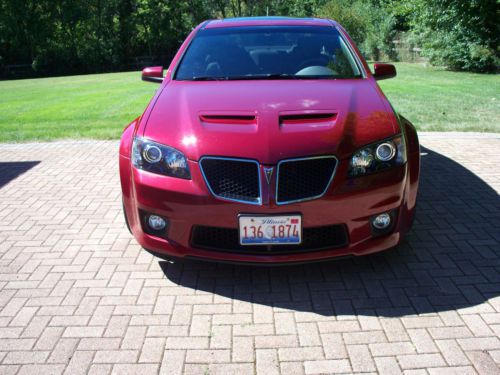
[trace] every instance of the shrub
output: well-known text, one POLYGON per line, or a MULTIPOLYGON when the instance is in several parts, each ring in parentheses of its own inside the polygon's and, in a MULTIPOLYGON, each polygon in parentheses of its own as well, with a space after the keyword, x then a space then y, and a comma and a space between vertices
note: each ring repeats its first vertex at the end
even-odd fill
POLYGON ((414 31, 421 41, 424 55, 428 56, 433 64, 442 65, 454 70, 462 70, 482 72, 489 72, 497 70, 499 62, 499 52, 498 48, 500 29, 497 21, 496 0, 473 0, 469 1, 457 0, 417 0, 411 23, 414 31))

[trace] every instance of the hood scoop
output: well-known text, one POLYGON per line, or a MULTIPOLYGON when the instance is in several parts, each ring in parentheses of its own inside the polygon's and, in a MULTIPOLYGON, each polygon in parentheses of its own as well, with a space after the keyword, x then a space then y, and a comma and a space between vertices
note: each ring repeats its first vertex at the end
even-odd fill
POLYGON ((256 123, 256 116, 252 114, 253 115, 224 115, 208 114, 204 114, 199 116, 201 123, 210 123, 229 124, 233 124, 250 125, 256 123))
POLYGON ((284 132, 290 132, 318 130, 327 130, 334 126, 337 118, 337 112, 282 112, 279 116, 279 121, 280 129, 284 132))
POLYGON ((201 124, 205 129, 210 130, 224 132, 253 133, 257 131, 257 116, 253 113, 204 113, 199 115, 199 120, 201 124))

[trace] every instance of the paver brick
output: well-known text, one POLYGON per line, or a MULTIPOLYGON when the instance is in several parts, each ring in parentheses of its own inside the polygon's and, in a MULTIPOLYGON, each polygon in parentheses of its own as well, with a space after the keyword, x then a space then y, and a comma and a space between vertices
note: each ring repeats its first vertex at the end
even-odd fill
POLYGON ((117 363, 136 363, 138 356, 138 351, 134 350, 98 350, 95 354, 94 363, 110 363, 108 364, 117 363))
POLYGON ((210 348, 214 349, 231 348, 232 346, 232 330, 231 326, 212 326, 211 330, 210 341, 210 348))
POLYGON ((166 350, 164 353, 163 358, 160 369, 160 374, 165 375, 181 375, 184 367, 185 356, 186 356, 185 350, 166 350))
POLYGON ((417 369, 419 368, 424 369, 430 367, 441 367, 446 365, 441 355, 439 354, 411 354, 409 355, 403 355, 397 356, 400 366, 404 369, 417 369))
POLYGON ((73 375, 86 374, 91 364, 94 357, 94 352, 90 351, 75 351, 68 365, 65 369, 64 374, 67 375, 73 375))
POLYGON ((281 361, 296 361, 319 360, 324 358, 324 356, 322 348, 318 346, 319 347, 312 347, 290 348, 282 348, 278 349, 279 357, 281 361))
POLYGON ((319 360, 315 361, 305 361, 304 364, 305 370, 305 374, 309 375, 318 374, 325 374, 345 373, 349 373, 351 370, 348 360, 319 360))
POLYGON ((157 374, 159 365, 157 364, 117 364, 113 365, 111 375, 144 375, 157 374))
POLYGON ((441 368, 443 367, 436 368, 432 368, 428 369, 429 374, 432 375, 473 375, 477 374, 476 370, 471 366, 456 366, 458 367, 453 367, 441 368))
POLYGON ((292 347, 298 347, 298 341, 296 335, 260 335, 255 337, 255 345, 256 349, 268 349, 292 347))
POLYGON ((472 337, 473 335, 471 331, 467 327, 449 327, 429 328, 429 332, 431 336, 435 339, 446 339, 463 338, 472 337))
POLYGON ((254 367, 252 363, 244 363, 240 364, 210 364, 208 367, 208 374, 221 375, 254 375, 254 367))
POLYGON ((68 363, 71 358, 74 351, 78 342, 78 339, 72 339, 69 338, 65 339, 60 339, 57 343, 54 349, 47 360, 48 363, 68 363))
POLYGON ((373 360, 367 345, 348 345, 347 349, 353 371, 358 372, 366 372, 375 371, 375 364, 373 360))
POLYGON ((232 362, 254 362, 254 345, 252 337, 246 337, 234 336, 232 344, 232 362))
POLYGON ((165 343, 166 339, 164 338, 146 338, 142 347, 141 353, 139 359, 139 363, 160 363, 165 347, 165 343))
POLYGON ((256 349, 256 371, 257 375, 280 375, 280 368, 277 354, 276 350, 272 349, 256 349))
POLYGON ((392 375, 401 374, 402 372, 400 368, 396 358, 394 357, 375 357, 374 360, 376 364, 377 370, 378 373, 383 374, 392 375))
POLYGON ((203 349, 201 350, 191 349, 186 352, 186 363, 227 363, 231 362, 231 354, 230 350, 226 349, 203 349))
MULTIPOLYGON (((121 340, 120 338, 104 338, 100 337, 98 338, 83 338, 79 340, 78 345, 78 350, 85 351, 110 350, 115 350, 120 348, 120 344, 121 340)), ((129 348, 123 348, 123 345, 121 349, 131 349, 129 348)), ((70 340, 69 338, 65 340, 70 340)))
POLYGON ((305 370, 302 362, 280 362, 281 375, 282 374, 286 374, 303 375, 305 374, 305 370))
POLYGON ((29 364, 44 363, 48 357, 50 353, 49 351, 9 351, 5 357, 2 362, 5 364, 29 364))
POLYGON ((408 329, 408 333, 413 344, 415 348, 418 353, 434 353, 438 351, 433 339, 429 334, 426 329, 408 329))
POLYGON ((392 343, 375 343, 369 344, 369 348, 373 356, 377 357, 379 356, 384 357, 401 355, 408 354, 412 354, 416 353, 414 344, 410 342, 396 342, 392 343))
POLYGON ((361 344, 378 343, 387 341, 385 335, 382 331, 368 331, 364 332, 353 332, 343 333, 343 337, 346 344, 361 344))
POLYGON ((462 349, 466 351, 481 350, 489 350, 500 349, 500 338, 496 337, 486 337, 484 338, 475 338, 459 339, 457 340, 462 349))
POLYGON ((300 346, 316 346, 321 345, 321 340, 316 323, 298 323, 297 328, 300 346))
POLYGON ((247 336, 268 335, 273 335, 275 331, 275 328, 273 324, 246 324, 242 325, 233 325, 233 334, 236 336, 247 336))
MULTIPOLYGON (((23 365, 17 373, 19 375, 31 375, 48 374, 55 375, 59 374, 63 374, 64 370, 64 365, 42 364, 31 364, 27 365, 23 365)), ((6 375, 10 373, 9 371, 3 372, 5 368, 0 368, 2 371, 1 373, 6 375)))
POLYGON ((168 337, 166 341, 166 348, 171 349, 203 349, 208 348, 208 337, 168 337))
POLYGON ((63 337, 102 337, 102 336, 104 332, 104 327, 89 327, 75 326, 72 326, 68 327, 64 330, 63 337))
POLYGON ((348 357, 346 347, 343 339, 342 338, 341 334, 335 333, 331 333, 327 334, 323 334, 321 335, 323 346, 323 348, 326 358, 331 359, 339 359, 348 357))

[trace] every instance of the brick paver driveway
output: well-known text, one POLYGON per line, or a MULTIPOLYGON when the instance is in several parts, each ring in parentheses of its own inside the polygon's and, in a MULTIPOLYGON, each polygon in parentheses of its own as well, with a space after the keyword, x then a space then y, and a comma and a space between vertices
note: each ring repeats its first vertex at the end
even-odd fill
POLYGON ((28 373, 157 374, 298 374, 366 372, 428 374, 499 373, 500 349, 500 147, 500 136, 422 135, 423 150, 421 193, 415 228, 399 249, 370 257, 294 267, 262 268, 198 263, 168 264, 142 251, 125 228, 121 208, 116 142, 65 142, 0 146, 0 374, 28 373))

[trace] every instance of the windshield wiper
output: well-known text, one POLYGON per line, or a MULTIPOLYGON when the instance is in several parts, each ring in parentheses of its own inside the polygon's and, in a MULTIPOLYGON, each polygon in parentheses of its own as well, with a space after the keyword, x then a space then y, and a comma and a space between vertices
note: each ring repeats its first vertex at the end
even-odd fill
POLYGON ((277 80, 288 79, 292 80, 297 79, 302 79, 300 78, 302 77, 291 74, 281 73, 270 73, 268 74, 259 74, 240 76, 230 76, 229 75, 228 80, 277 80))
POLYGON ((347 79, 362 78, 361 75, 346 76, 338 75, 299 75, 283 73, 270 73, 268 74, 242 75, 226 76, 195 76, 188 80, 197 81, 220 81, 243 80, 303 80, 326 79, 347 79))
POLYGON ((190 79, 186 79, 186 80, 195 81, 217 81, 226 80, 229 78, 227 77, 208 76, 195 76, 190 79))
POLYGON ((287 74, 280 74, 267 74, 245 75, 223 76, 195 76, 189 80, 196 81, 215 81, 236 80, 252 80, 275 79, 297 79, 301 78, 298 76, 287 74))

